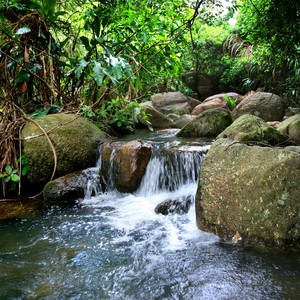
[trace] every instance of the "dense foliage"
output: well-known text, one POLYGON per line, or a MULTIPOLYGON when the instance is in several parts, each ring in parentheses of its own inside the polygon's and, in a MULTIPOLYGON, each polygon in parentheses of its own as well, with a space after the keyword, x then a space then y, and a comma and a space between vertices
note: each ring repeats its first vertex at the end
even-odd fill
POLYGON ((231 5, 227 12, 222 12, 222 0, 169 0, 165 1, 135 0, 111 0, 107 1, 73 0, 68 1, 48 0, 0 0, 0 115, 1 149, 0 178, 5 186, 15 187, 21 175, 22 163, 19 141, 19 132, 25 121, 31 121, 37 116, 66 110, 81 114, 91 119, 102 128, 126 129, 130 133, 141 117, 147 125, 147 115, 138 103, 148 100, 153 93, 176 90, 198 96, 182 82, 182 74, 191 71, 212 77, 222 90, 232 90, 242 93, 259 88, 286 96, 289 103, 297 103, 300 74, 298 58, 300 42, 299 4, 295 1, 263 0, 244 0, 228 1, 231 5), (237 17, 237 24, 231 27, 227 21, 237 17))

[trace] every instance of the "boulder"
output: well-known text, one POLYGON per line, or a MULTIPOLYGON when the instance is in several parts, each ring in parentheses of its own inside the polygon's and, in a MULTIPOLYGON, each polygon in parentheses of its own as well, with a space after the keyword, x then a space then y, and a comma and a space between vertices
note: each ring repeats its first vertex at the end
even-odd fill
POLYGON ((217 137, 217 139, 222 138, 228 138, 233 139, 239 142, 257 142, 265 144, 275 145, 284 142, 286 139, 286 137, 273 127, 260 118, 249 114, 247 114, 242 116, 237 119, 228 127, 221 133, 217 137))
POLYGON ((192 200, 191 196, 185 196, 179 199, 168 199, 162 202, 155 207, 155 211, 157 214, 161 214, 165 215, 177 213, 175 214, 183 214, 188 213, 189 210, 192 202, 192 200))
MULTIPOLYGON (((148 119, 150 122, 153 128, 168 128, 170 127, 172 123, 172 119, 160 112, 153 106, 151 101, 149 101, 141 103, 141 106, 144 107, 146 113, 149 117, 148 119)), ((141 123, 143 123, 143 120, 140 120, 141 123)))
POLYGON ((290 140, 297 144, 300 144, 300 114, 296 114, 296 115, 290 117, 285 120, 277 125, 276 127, 278 131, 285 135, 289 137, 290 140))
POLYGON ((182 128, 190 122, 194 120, 197 117, 192 115, 186 114, 181 116, 176 120, 174 121, 171 127, 176 128, 182 128))
POLYGON ((235 108, 232 112, 233 119, 236 119, 241 116, 245 114, 251 114, 261 118, 266 121, 281 121, 285 114, 285 104, 283 99, 279 96, 271 93, 261 92, 257 92, 245 97, 235 108))
POLYGON ((216 233, 222 237, 236 240, 237 235, 239 240, 249 243, 269 245, 294 245, 299 246, 300 236, 300 202, 299 198, 300 192, 300 147, 273 148, 269 147, 249 146, 235 142, 229 139, 219 139, 212 145, 202 163, 199 183, 196 195, 196 212, 197 224, 200 229, 216 233))
POLYGON ((192 109, 189 103, 189 98, 180 92, 168 92, 166 93, 162 93, 156 94, 151 97, 151 101, 154 108, 155 108, 162 113, 165 114, 175 113, 179 115, 186 114, 190 113, 192 109))
POLYGON ((202 103, 197 106, 192 110, 191 115, 195 115, 196 116, 203 112, 203 111, 214 108, 226 108, 227 106, 226 101, 219 98, 216 98, 209 101, 205 102, 202 103))
POLYGON ((177 136, 182 137, 215 137, 231 124, 232 122, 231 114, 228 110, 219 108, 213 108, 215 109, 210 109, 203 112, 192 121, 182 128, 177 134, 177 136))
POLYGON ((58 178, 54 180, 49 182, 44 186, 43 193, 44 200, 48 203, 52 205, 56 205, 73 204, 80 198, 84 198, 88 180, 87 176, 84 172, 78 171, 80 172, 75 172, 58 178))
POLYGON ((192 97, 188 96, 187 95, 188 102, 191 107, 191 109, 193 109, 198 105, 202 103, 201 101, 192 97))
MULTIPOLYGON (((56 178, 70 173, 90 167, 95 166, 99 153, 98 149, 100 144, 105 138, 105 134, 95 125, 85 118, 77 115, 61 113, 44 116, 34 119, 47 133, 55 149, 57 160, 57 165, 55 175, 56 178)), ((22 146, 27 158, 29 167, 28 178, 31 183, 44 182, 48 181, 51 177, 54 167, 54 154, 48 141, 38 126, 32 122, 27 122, 21 133, 22 135, 22 146)))
POLYGON ((213 95, 203 100, 203 103, 208 102, 212 100, 219 99, 226 102, 226 98, 229 97, 237 104, 240 103, 243 98, 243 96, 237 93, 233 92, 229 92, 227 93, 222 93, 213 95))
POLYGON ((133 192, 138 188, 152 154, 152 143, 135 140, 128 142, 108 142, 103 144, 102 157, 102 167, 100 171, 101 175, 103 175, 106 180, 109 187, 116 187, 117 190, 121 192, 133 192))

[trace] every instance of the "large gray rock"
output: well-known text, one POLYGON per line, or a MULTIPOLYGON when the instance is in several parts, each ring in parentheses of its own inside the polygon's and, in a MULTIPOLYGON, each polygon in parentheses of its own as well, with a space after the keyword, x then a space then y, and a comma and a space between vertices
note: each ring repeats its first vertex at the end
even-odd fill
POLYGON ((180 92, 168 92, 166 93, 161 93, 153 95, 151 98, 152 105, 159 111, 164 114, 166 114, 175 113, 179 115, 186 114, 190 113, 192 109, 189 103, 190 99, 186 96, 180 92))
MULTIPOLYGON (((98 156, 99 143, 105 139, 105 134, 96 126, 86 119, 80 116, 72 114, 52 114, 34 119, 47 133, 55 149, 57 157, 57 165, 55 177, 61 176, 90 167, 95 166, 98 156)), ((54 168, 54 156, 49 143, 39 127, 35 124, 28 121, 22 131, 22 145, 28 161, 29 167, 28 178, 32 183, 37 182, 45 182, 50 179, 54 168)))
POLYGON ((290 117, 285 120, 276 126, 277 130, 283 134, 289 137, 291 141, 292 141, 295 143, 300 144, 300 114, 296 114, 296 115, 290 117))
POLYGON ((197 117, 192 115, 186 114, 181 116, 176 120, 174 120, 172 125, 170 126, 173 128, 182 128, 190 122, 192 121, 197 117))
POLYGON ((196 196, 196 206, 197 226, 203 230, 216 233, 222 237, 238 239, 248 243, 262 243, 268 245, 277 244, 275 245, 294 244, 299 247, 300 235, 300 171, 300 147, 273 148, 267 147, 249 146, 235 142, 229 139, 220 139, 213 143, 202 164, 199 184, 196 196))
POLYGON ((261 92, 257 92, 245 97, 236 107, 232 112, 233 119, 236 119, 241 116, 245 114, 251 114, 261 118, 266 121, 281 121, 285 114, 285 104, 283 99, 279 96, 271 93, 261 92))
POLYGON ((213 108, 215 109, 210 109, 203 112, 192 121, 182 128, 177 134, 177 136, 182 137, 215 137, 231 124, 232 122, 231 114, 228 110, 219 108, 213 108))
MULTIPOLYGON (((148 119, 150 122, 153 128, 168 128, 170 127, 172 123, 172 119, 165 115, 159 111, 153 106, 151 101, 149 101, 141 103, 141 106, 144 107, 145 111, 148 115, 148 119)), ((143 120, 139 120, 142 122, 143 124, 143 120)))
POLYGON ((237 103, 239 103, 242 98, 242 96, 237 93, 233 92, 227 92, 229 93, 224 93, 216 94, 206 98, 203 102, 203 103, 208 102, 215 99, 219 99, 225 101, 226 101, 226 97, 230 97, 231 98, 237 103))
POLYGON ((247 114, 242 116, 237 119, 228 127, 221 133, 216 138, 228 138, 233 139, 239 142, 258 142, 263 144, 267 144, 276 145, 281 143, 287 140, 287 138, 272 126, 267 124, 265 121, 260 118, 249 114, 247 114))
POLYGON ((102 151, 102 161, 101 176, 105 176, 108 185, 116 187, 119 192, 133 192, 138 188, 152 154, 152 143, 134 140, 129 142, 108 142, 103 144, 102 151))

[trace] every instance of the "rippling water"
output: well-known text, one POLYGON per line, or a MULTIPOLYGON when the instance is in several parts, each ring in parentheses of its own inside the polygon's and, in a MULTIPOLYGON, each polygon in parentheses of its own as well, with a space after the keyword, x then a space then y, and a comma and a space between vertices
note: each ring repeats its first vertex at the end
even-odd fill
MULTIPOLYGON (((196 228, 194 204, 188 214, 181 215, 173 214, 166 216, 154 213, 155 206, 166 199, 176 199, 190 194, 193 199, 197 186, 196 179, 188 180, 175 190, 160 189, 156 184, 151 185, 152 189, 141 189, 135 194, 121 194, 114 191, 94 196, 89 192, 88 196, 75 207, 46 209, 26 219, 13 220, 0 223, 0 299, 162 299, 273 299, 299 299, 300 291, 300 258, 297 252, 280 252, 270 249, 256 249, 223 243, 214 235, 202 232, 196 228)), ((148 185, 155 172, 151 171, 143 184, 148 185)))
MULTIPOLYGON (((297 253, 283 253, 246 249, 241 246, 221 243, 216 236, 199 231, 196 227, 193 208, 187 215, 158 215, 154 213, 155 205, 172 195, 165 193, 157 194, 147 198, 131 195, 122 195, 114 192, 84 200, 78 207, 61 209, 54 208, 32 219, 26 219, 1 224, 0 239, 0 291, 1 299, 298 299, 300 292, 300 262, 297 253)), ((191 184, 175 192, 177 196, 189 193, 194 193, 195 185, 191 184)))

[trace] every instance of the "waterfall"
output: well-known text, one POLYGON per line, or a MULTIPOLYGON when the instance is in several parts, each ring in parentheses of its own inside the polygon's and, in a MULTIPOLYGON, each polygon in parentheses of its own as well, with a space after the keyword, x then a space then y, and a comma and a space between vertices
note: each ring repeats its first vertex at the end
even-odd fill
MULTIPOLYGON (((200 146, 180 146, 177 142, 165 143, 155 143, 154 141, 152 155, 138 189, 134 194, 137 196, 145 197, 162 192, 170 192, 178 190, 184 185, 197 183, 200 166, 203 158, 209 147, 208 145, 200 146)), ((86 171, 88 182, 85 195, 85 199, 89 198, 93 195, 98 195, 103 193, 105 189, 103 187, 103 178, 100 178, 99 174, 101 169, 101 159, 102 145, 99 148, 99 158, 96 167, 87 169, 86 171)), ((113 180, 115 171, 114 160, 116 153, 116 149, 113 149, 110 156, 107 180, 105 183, 107 191, 115 191, 115 184, 113 180)))
POLYGON ((197 151, 191 151, 186 147, 184 151, 180 148, 177 149, 169 147, 169 145, 162 146, 164 147, 158 146, 154 147, 152 157, 147 167, 145 175, 144 175, 137 193, 140 196, 148 196, 163 191, 173 191, 178 189, 185 184, 196 183, 198 179, 199 170, 206 148, 197 149, 197 151))

